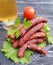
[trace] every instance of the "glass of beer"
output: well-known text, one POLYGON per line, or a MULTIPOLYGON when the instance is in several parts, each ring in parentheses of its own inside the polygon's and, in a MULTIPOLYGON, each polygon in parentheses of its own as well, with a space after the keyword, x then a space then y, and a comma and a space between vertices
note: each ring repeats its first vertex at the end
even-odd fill
POLYGON ((14 22, 17 17, 17 9, 16 4, 16 0, 0 0, 0 21, 2 21, 3 25, 4 28, 8 30, 14 23, 14 22))

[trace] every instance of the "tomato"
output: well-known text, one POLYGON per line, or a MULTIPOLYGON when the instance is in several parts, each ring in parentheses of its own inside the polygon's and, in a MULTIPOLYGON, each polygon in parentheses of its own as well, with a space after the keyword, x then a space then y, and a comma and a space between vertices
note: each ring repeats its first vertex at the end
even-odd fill
POLYGON ((30 20, 34 18, 35 14, 35 9, 31 6, 26 6, 24 9, 24 17, 30 20))

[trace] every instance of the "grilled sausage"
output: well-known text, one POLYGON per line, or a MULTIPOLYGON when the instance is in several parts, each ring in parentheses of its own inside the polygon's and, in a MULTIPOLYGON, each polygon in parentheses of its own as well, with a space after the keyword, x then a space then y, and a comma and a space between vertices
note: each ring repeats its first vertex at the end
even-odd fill
POLYGON ((27 50, 28 44, 24 44, 20 49, 19 47, 18 53, 19 54, 17 54, 19 58, 22 58, 24 55, 26 48, 27 50))
POLYGON ((30 43, 28 46, 28 48, 34 51, 37 51, 41 53, 45 56, 47 55, 46 51, 42 49, 43 48, 36 46, 38 45, 32 44, 30 43))
POLYGON ((43 38, 47 35, 45 33, 41 32, 37 32, 31 36, 30 39, 42 38, 43 38))
POLYGON ((19 44, 19 41, 17 40, 12 44, 13 46, 13 48, 17 48, 19 44))
MULTIPOLYGON (((25 44, 29 43, 41 44, 39 43, 43 42, 43 39, 33 39, 31 40, 30 40, 26 42, 25 41, 25 44)), ((20 44, 19 42, 19 47, 22 47, 24 44, 24 43, 20 44)))

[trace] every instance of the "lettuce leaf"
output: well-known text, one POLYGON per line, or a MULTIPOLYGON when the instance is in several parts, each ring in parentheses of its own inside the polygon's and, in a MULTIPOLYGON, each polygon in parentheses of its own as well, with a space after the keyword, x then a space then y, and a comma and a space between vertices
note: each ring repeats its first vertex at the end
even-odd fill
POLYGON ((34 51, 28 50, 27 49, 23 58, 18 58, 17 55, 18 49, 14 49, 11 44, 12 43, 7 42, 9 41, 4 41, 3 44, 2 50, 5 54, 6 57, 11 59, 12 60, 16 63, 18 63, 18 62, 23 64, 26 63, 30 63, 30 57, 33 52, 34 51))
POLYGON ((46 25, 43 27, 44 32, 45 31, 47 39, 47 43, 49 44, 53 44, 53 36, 50 36, 50 28, 48 24, 44 24, 46 25))
POLYGON ((43 42, 40 44, 37 45, 42 48, 46 47, 47 43, 45 42, 43 42))
POLYGON ((24 17, 23 25, 25 29, 28 29, 32 23, 31 24, 30 20, 28 20, 25 18, 24 17))
POLYGON ((17 39, 18 37, 19 39, 20 33, 21 32, 17 29, 11 29, 13 30, 8 30, 7 33, 9 35, 14 35, 15 34, 17 39))
MULTIPOLYGON (((17 55, 18 49, 14 49, 11 44, 12 43, 7 42, 9 41, 4 41, 3 44, 3 46, 1 50, 5 53, 5 55, 9 60, 9 58, 15 62, 15 63, 19 63, 23 64, 26 63, 30 63, 30 57, 33 53, 34 52, 30 50, 26 50, 25 53, 24 57, 22 58, 18 58, 17 55)), ((42 48, 46 46, 46 43, 45 42, 38 45, 38 46, 42 47, 42 48)))
POLYGON ((15 21, 15 26, 17 26, 21 24, 20 22, 20 18, 18 16, 15 21))
POLYGON ((17 30, 15 29, 11 30, 8 30, 7 33, 9 35, 14 35, 17 30))
POLYGON ((48 36, 48 42, 49 44, 53 44, 53 36, 48 36))
POLYGON ((18 29, 16 32, 16 38, 19 38, 20 34, 20 31, 18 29))

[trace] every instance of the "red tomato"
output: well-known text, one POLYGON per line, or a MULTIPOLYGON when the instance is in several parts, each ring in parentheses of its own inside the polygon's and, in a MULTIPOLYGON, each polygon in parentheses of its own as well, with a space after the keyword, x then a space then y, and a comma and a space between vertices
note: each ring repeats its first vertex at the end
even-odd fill
POLYGON ((24 17, 30 20, 34 18, 35 14, 35 11, 33 7, 31 6, 26 6, 24 9, 24 17))

